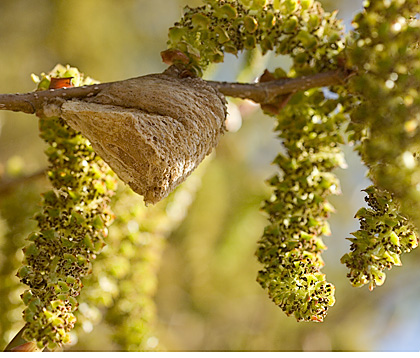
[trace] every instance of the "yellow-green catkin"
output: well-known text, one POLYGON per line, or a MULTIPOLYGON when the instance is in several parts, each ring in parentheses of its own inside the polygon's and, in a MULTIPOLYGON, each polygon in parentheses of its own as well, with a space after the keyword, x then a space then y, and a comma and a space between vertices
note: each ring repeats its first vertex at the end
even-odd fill
MULTIPOLYGON (((18 271, 19 280, 30 287, 22 295, 22 299, 26 306, 23 316, 26 323, 23 337, 29 341, 35 340, 40 348, 45 347, 53 349, 69 341, 69 331, 73 328, 75 321, 74 311, 79 307, 77 299, 82 287, 82 278, 90 273, 92 262, 105 245, 104 241, 113 218, 109 205, 110 199, 116 188, 116 179, 106 163, 95 154, 88 141, 80 134, 71 129, 61 118, 39 117, 40 136, 49 145, 45 152, 49 161, 48 176, 52 189, 42 194, 41 211, 35 216, 38 226, 37 231, 29 235, 27 245, 24 249, 24 265, 18 271)), ((39 80, 40 90, 53 77, 79 77, 79 84, 90 83, 90 79, 84 80, 77 70, 69 67, 57 66, 53 71, 39 80)))
POLYGON ((278 117, 276 129, 287 153, 278 155, 274 162, 282 171, 270 179, 269 183, 273 188, 272 197, 264 203, 263 210, 269 215, 269 224, 265 229, 256 254, 263 267, 258 276, 259 283, 268 290, 270 298, 288 315, 294 315, 298 321, 323 321, 329 306, 334 305, 334 286, 326 281, 326 276, 320 271, 324 264, 320 254, 326 247, 322 240, 322 235, 330 235, 330 230, 327 220, 333 208, 327 200, 328 195, 340 193, 338 178, 330 171, 338 166, 345 167, 345 161, 339 144, 343 142, 340 133, 340 128, 345 119, 335 101, 326 99, 321 90, 313 90, 297 95, 278 117))
POLYGON ((331 58, 341 52, 344 46, 341 36, 341 28, 337 27, 337 21, 334 14, 324 12, 319 2, 313 1, 280 0, 272 1, 253 1, 237 0, 233 1, 217 0, 204 0, 205 5, 194 8, 186 7, 182 19, 169 29, 168 49, 173 50, 178 50, 187 56, 189 62, 188 66, 200 76, 210 63, 222 62, 226 53, 231 53, 236 55, 243 50, 250 50, 258 46, 263 54, 273 50, 276 54, 291 55, 295 58, 295 69, 303 74, 308 67, 319 72, 332 66, 331 58))
POLYGON ((78 336, 82 335, 87 322, 89 328, 103 320, 112 327, 112 343, 117 345, 117 350, 126 351, 142 351, 153 350, 153 330, 156 318, 156 309, 154 301, 154 295, 157 285, 157 273, 165 242, 163 235, 154 229, 157 223, 151 214, 156 208, 147 208, 130 189, 125 188, 118 193, 113 201, 113 208, 119 213, 111 229, 108 244, 96 261, 93 269, 94 273, 85 282, 86 286, 81 296, 82 308, 77 315, 81 323, 76 332, 78 336))
POLYGON ((358 71, 358 75, 351 80, 349 87, 354 97, 351 114, 350 133, 364 162, 369 169, 368 174, 374 185, 366 189, 369 208, 361 208, 356 215, 360 222, 360 229, 352 234, 350 252, 342 257, 342 261, 350 270, 348 276, 353 286, 368 284, 370 291, 383 283, 386 276, 384 270, 401 265, 401 254, 410 251, 418 246, 418 230, 420 223, 419 205, 420 195, 420 176, 419 155, 420 143, 419 120, 420 102, 418 94, 420 90, 420 54, 418 44, 420 39, 419 2, 414 0, 398 1, 377 1, 373 0, 365 3, 364 11, 355 16, 353 23, 355 31, 349 39, 347 52, 348 64, 358 71))
MULTIPOLYGON (((332 208, 325 198, 339 191, 338 179, 329 171, 345 162, 338 144, 343 141, 339 134, 340 126, 346 121, 338 102, 326 99, 321 90, 313 90, 294 96, 289 105, 278 114, 276 131, 283 141, 287 154, 279 154, 275 162, 283 172, 269 180, 274 189, 273 197, 265 203, 264 209, 269 215, 269 222, 259 243, 257 257, 264 267, 258 274, 258 282, 268 290, 270 297, 288 314, 293 314, 298 320, 322 321, 328 307, 334 303, 334 286, 326 281, 320 270, 323 264, 320 254, 325 247, 320 236, 329 233, 327 219, 332 208)), ((178 51, 186 56, 173 56, 174 62, 179 61, 199 75, 211 63, 223 61, 224 53, 237 54, 241 51, 259 48, 263 54, 271 50, 277 54, 292 56, 293 65, 288 75, 292 77, 311 74, 339 68, 341 53, 344 47, 342 26, 335 13, 324 12, 318 1, 278 0, 271 1, 261 0, 205 0, 205 5, 197 8, 185 8, 183 18, 169 30, 168 47, 170 51, 178 51)), ((264 104, 263 109, 268 111, 270 106, 277 110, 281 109, 286 98, 279 97, 269 104, 264 104)), ((274 78, 285 71, 278 69, 272 74, 274 78)))
POLYGON ((94 274, 86 282, 86 286, 81 297, 83 309, 78 315, 82 324, 77 333, 81 335, 84 321, 90 321, 89 326, 102 320, 112 327, 112 342, 122 351, 154 351, 163 349, 157 333, 157 313, 154 298, 157 289, 158 281, 157 277, 167 237, 180 223, 185 217, 200 184, 200 177, 206 167, 204 162, 191 177, 179 187, 166 199, 155 206, 146 208, 144 204, 138 201, 138 196, 129 189, 120 190, 113 201, 113 207, 118 215, 111 229, 108 244, 95 263, 94 274))
POLYGON ((374 186, 371 186, 365 190, 368 195, 365 199, 370 208, 361 208, 356 215, 360 222, 360 229, 353 233, 353 237, 348 239, 352 242, 351 247, 351 252, 344 255, 341 260, 350 270, 348 276, 352 285, 358 287, 368 284, 370 290, 383 284, 386 278, 385 269, 390 269, 394 266, 402 266, 400 255, 404 253, 409 252, 418 246, 418 239, 413 226, 406 218, 401 215, 398 204, 388 192, 379 189, 374 186))
POLYGON ((418 48, 420 37, 420 23, 418 16, 420 5, 417 0, 395 1, 373 0, 366 2, 364 11, 356 16, 353 23, 355 30, 348 47, 349 66, 354 66, 359 73, 351 82, 350 90, 359 97, 359 103, 351 114, 352 126, 360 133, 361 144, 359 148, 362 158, 369 169, 369 176, 379 189, 388 191, 399 204, 402 215, 409 217, 417 228, 420 226, 420 171, 419 160, 420 138, 419 124, 420 102, 420 52, 418 48))
POLYGON ((11 193, 1 195, 0 206, 0 299, 0 309, 3 313, 3 317, 0 321, 0 346, 5 347, 10 341, 10 337, 20 329, 21 325, 23 304, 19 296, 22 291, 22 286, 19 281, 15 276, 18 269, 21 265, 22 254, 21 250, 25 243, 24 238, 33 230, 34 226, 33 221, 29 219, 36 212, 39 199, 39 185, 32 183, 25 183, 25 185, 16 187, 11 193))

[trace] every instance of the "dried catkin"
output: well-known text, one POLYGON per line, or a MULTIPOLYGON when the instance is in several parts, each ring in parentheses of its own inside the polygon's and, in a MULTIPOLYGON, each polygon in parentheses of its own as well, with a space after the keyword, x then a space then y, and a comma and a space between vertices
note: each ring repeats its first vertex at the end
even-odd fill
POLYGON ((97 95, 84 100, 65 101, 61 107, 61 116, 69 125, 89 139, 96 152, 105 160, 121 179, 136 192, 144 197, 145 202, 154 204, 167 196, 179 184, 184 181, 217 144, 224 129, 226 113, 225 99, 204 81, 198 78, 181 78, 170 73, 161 73, 135 78, 124 81, 112 83, 97 95))

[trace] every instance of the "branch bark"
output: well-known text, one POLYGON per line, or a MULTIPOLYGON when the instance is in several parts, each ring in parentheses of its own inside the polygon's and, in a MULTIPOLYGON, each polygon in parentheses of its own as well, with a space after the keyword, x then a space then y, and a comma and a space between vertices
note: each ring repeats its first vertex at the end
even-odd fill
POLYGON ((208 81, 209 85, 215 88, 223 94, 227 96, 245 99, 249 99, 257 103, 264 104, 273 102, 276 97, 312 88, 330 86, 344 84, 348 78, 353 74, 342 70, 336 70, 312 75, 295 78, 287 78, 264 82, 250 84, 246 83, 235 83, 208 81))
MULTIPOLYGON (((234 97, 244 99, 249 99, 257 103, 264 104, 273 102, 277 96, 288 94, 312 88, 330 86, 343 84, 353 73, 341 70, 336 70, 312 75, 295 78, 287 78, 258 83, 235 83, 211 81, 206 82, 213 87, 226 96, 234 97)), ((27 113, 32 114, 41 109, 46 102, 57 98, 66 99, 92 97, 115 82, 109 82, 95 85, 68 88, 52 89, 45 91, 38 91, 22 94, 0 94, 0 110, 7 110, 27 113)))
POLYGON ((36 342, 28 342, 24 340, 22 336, 25 329, 25 327, 23 327, 15 336, 7 346, 4 351, 5 352, 40 352, 44 349, 39 349, 37 346, 36 342))
POLYGON ((32 114, 36 112, 37 110, 42 108, 45 102, 58 98, 66 99, 91 97, 99 93, 104 88, 110 85, 112 82, 106 83, 85 86, 68 88, 52 89, 45 91, 38 91, 21 94, 0 94, 0 110, 7 110, 32 114))

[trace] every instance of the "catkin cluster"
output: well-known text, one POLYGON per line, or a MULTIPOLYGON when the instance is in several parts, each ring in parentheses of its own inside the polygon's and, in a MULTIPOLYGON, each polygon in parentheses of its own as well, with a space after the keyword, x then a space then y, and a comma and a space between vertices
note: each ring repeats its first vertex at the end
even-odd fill
POLYGON ((349 65, 356 67, 360 74, 351 81, 351 90, 358 96, 360 101, 351 115, 352 126, 361 142, 359 149, 363 160, 369 168, 369 176, 377 187, 389 191, 400 204, 400 209, 404 216, 409 216, 416 226, 420 228, 420 170, 418 153, 420 148, 420 95, 420 52, 418 48, 420 37, 420 20, 413 15, 420 13, 420 5, 417 0, 393 1, 373 0, 366 3, 366 9, 355 17, 354 24, 355 32, 348 49, 349 65))
MULTIPOLYGON (((53 188, 42 195, 41 211, 34 216, 38 224, 38 230, 28 236, 29 243, 24 249, 24 264, 18 272, 19 279, 30 288, 21 295, 26 307, 24 313, 25 325, 24 338, 28 341, 35 340, 40 348, 47 346, 52 349, 69 340, 69 333, 75 322, 74 312, 78 306, 77 298, 82 287, 82 278, 91 272, 91 263, 104 246, 109 226, 114 218, 108 204, 116 186, 116 181, 107 164, 96 155, 86 139, 72 129, 60 118, 48 118, 40 116, 40 137, 50 146, 45 151, 49 162, 48 177, 53 188)), ((47 76, 66 77, 64 69, 60 67, 41 79, 40 84, 44 84, 47 76)))
POLYGON ((125 188, 116 194, 113 201, 113 208, 119 213, 112 226, 106 247, 96 261, 93 270, 93 274, 86 278, 85 286, 80 298, 81 308, 77 313, 78 323, 76 334, 81 337, 86 327, 91 327, 102 320, 112 327, 112 341, 118 345, 121 351, 140 351, 151 350, 156 347, 150 345, 150 337, 153 343, 153 329, 156 319, 156 308, 153 298, 157 285, 157 273, 165 242, 164 237, 156 230, 156 225, 160 225, 166 219, 161 207, 146 208, 143 203, 133 200, 135 195, 131 190, 125 188))
POLYGON ((399 206, 388 192, 378 189, 374 186, 371 186, 365 190, 368 195, 365 199, 370 208, 361 208, 356 215, 360 222, 360 229, 353 233, 353 237, 349 239, 352 242, 351 247, 351 252, 344 255, 341 260, 350 270, 348 276, 352 285, 358 287, 368 283, 371 291, 377 286, 382 285, 386 277, 384 270, 392 268, 393 265, 402 266, 400 255, 410 251, 418 246, 418 239, 413 227, 408 220, 401 215, 399 211, 399 206))
POLYGON ((101 321, 112 327, 112 342, 118 344, 118 349, 122 351, 148 351, 161 350, 162 346, 155 334, 157 319, 156 305, 154 299, 158 283, 158 273, 163 252, 166 246, 166 239, 177 227, 184 218, 200 184, 199 177, 203 167, 201 165, 198 170, 192 174, 188 181, 177 187, 173 193, 165 200, 151 207, 147 207, 136 199, 136 194, 126 187, 120 187, 112 201, 112 206, 118 215, 114 221, 107 239, 107 245, 95 261, 92 274, 84 280, 85 286, 80 297, 81 308, 77 313, 78 322, 76 328, 76 334, 80 337, 94 325, 101 321))
POLYGON ((119 214, 111 232, 113 238, 120 237, 120 245, 114 245, 112 241, 109 246, 110 250, 104 253, 105 262, 109 262, 108 269, 101 270, 102 274, 109 272, 111 279, 115 284, 118 293, 114 296, 113 305, 108 310, 105 316, 105 321, 113 327, 113 339, 123 351, 147 351, 162 350, 162 345, 156 336, 157 314, 154 300, 158 284, 158 273, 163 253, 166 246, 166 239, 172 231, 176 229, 185 216, 197 189, 199 180, 195 172, 190 179, 179 187, 175 191, 167 200, 152 208, 146 208, 142 205, 132 205, 132 195, 126 195, 118 200, 115 207, 119 214), (115 263, 115 256, 124 257, 115 263))
POLYGON ((325 13, 318 1, 308 0, 276 0, 272 1, 260 0, 237 0, 233 1, 219 0, 205 0, 206 5, 195 8, 186 7, 182 19, 169 29, 169 39, 168 44, 169 50, 179 50, 184 56, 174 55, 175 60, 187 64, 197 73, 201 75, 203 70, 211 63, 223 62, 224 53, 231 53, 235 55, 244 50, 250 50, 259 46, 263 54, 269 51, 273 51, 277 54, 293 56, 295 63, 295 70, 305 73, 306 70, 318 72, 331 67, 335 62, 331 60, 340 53, 344 46, 341 36, 341 27, 337 25, 335 14, 325 13))
POLYGON ((335 101, 325 99, 322 91, 314 90, 296 96, 278 118, 276 128, 286 150, 286 154, 280 153, 274 162, 282 171, 270 179, 269 183, 273 188, 273 196, 265 202, 263 209, 269 216, 269 224, 265 229, 256 254, 264 269, 259 272, 258 280, 263 287, 267 289, 271 299, 289 315, 293 314, 297 320, 314 321, 322 321, 329 306, 334 304, 334 286, 326 281, 325 275, 320 271, 324 263, 320 255, 325 248, 321 236, 331 234, 327 220, 333 208, 327 201, 328 195, 340 193, 338 179, 330 171, 338 166, 345 166, 343 154, 338 144, 342 142, 339 128, 344 119, 335 101))
MULTIPOLYGON (((322 92, 316 90, 293 96, 292 103, 278 115, 277 129, 288 154, 279 154, 275 161, 283 173, 272 178, 269 183, 274 187, 273 197, 265 203, 264 210, 268 213, 270 223, 265 230, 256 254, 264 269, 259 272, 258 281, 263 287, 268 289, 269 295, 287 314, 294 314, 298 320, 322 321, 328 307, 334 303, 334 286, 326 281, 320 270, 323 265, 321 253, 325 248, 320 235, 329 233, 327 219, 332 208, 325 198, 339 191, 338 179, 329 172, 344 161, 338 143, 343 142, 338 132, 344 117, 336 102, 326 100, 322 92)), ((234 1, 214 0, 205 0, 206 5, 193 9, 186 6, 183 18, 169 30, 168 50, 161 56, 170 63, 180 62, 199 74, 211 63, 223 61, 224 53, 238 54, 241 50, 250 50, 259 46, 263 54, 269 51, 293 57, 293 65, 288 76, 304 75, 338 68, 340 61, 340 54, 344 47, 341 23, 335 18, 335 14, 325 13, 318 2, 310 0, 301 1, 295 0, 238 0, 234 1)), ((262 104, 262 108, 270 115, 277 114, 289 98, 278 97, 270 104, 262 104)), ((287 74, 278 68, 273 74, 266 72, 261 81, 268 81, 287 74)))
POLYGON ((420 36, 420 22, 414 15, 419 13, 420 7, 419 1, 408 0, 404 1, 367 1, 364 11, 356 16, 354 22, 355 32, 349 42, 347 53, 350 66, 354 66, 360 74, 350 82, 350 89, 354 97, 349 130, 352 139, 358 144, 357 149, 369 170, 369 176, 375 185, 366 189, 368 196, 366 200, 371 208, 361 208, 356 215, 360 222, 360 229, 353 234, 350 253, 344 255, 341 260, 350 270, 348 276, 353 286, 368 284, 370 291, 383 283, 386 276, 383 270, 401 265, 400 254, 410 251, 418 246, 417 228, 420 224, 419 206, 420 194, 420 170, 418 154, 420 147, 419 117, 420 105, 419 95, 420 63, 420 54, 418 47, 420 36))
POLYGON ((25 184, 20 188, 16 189, 8 195, 1 195, 0 206, 0 246, 1 250, 0 257, 0 308, 1 312, 7 313, 6 317, 0 320, 0 345, 5 347, 9 341, 11 333, 17 332, 21 325, 21 315, 23 303, 18 297, 22 291, 22 286, 16 278, 15 275, 21 264, 21 252, 22 248, 25 244, 25 238, 34 228, 33 222, 27 219, 35 214, 37 208, 37 204, 39 200, 39 186, 25 184))

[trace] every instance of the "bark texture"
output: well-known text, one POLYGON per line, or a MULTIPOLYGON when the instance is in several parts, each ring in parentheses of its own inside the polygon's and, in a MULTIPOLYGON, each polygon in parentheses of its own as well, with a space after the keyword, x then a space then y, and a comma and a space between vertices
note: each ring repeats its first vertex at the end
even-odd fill
POLYGON ((80 100, 64 101, 59 108, 61 117, 71 126, 89 139, 94 150, 106 161, 119 177, 136 192, 144 197, 145 202, 154 204, 167 196, 179 184, 184 181, 217 144, 225 129, 226 106, 224 97, 200 78, 180 78, 171 72, 135 78, 111 84, 92 97, 80 100))

